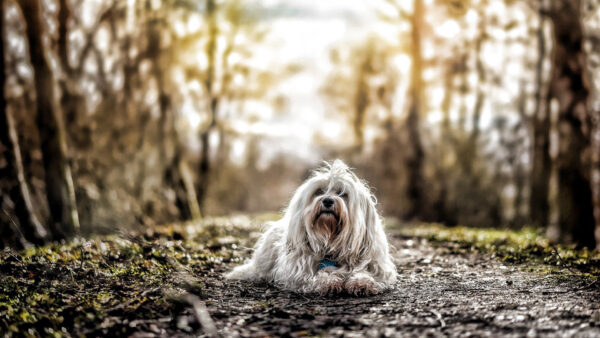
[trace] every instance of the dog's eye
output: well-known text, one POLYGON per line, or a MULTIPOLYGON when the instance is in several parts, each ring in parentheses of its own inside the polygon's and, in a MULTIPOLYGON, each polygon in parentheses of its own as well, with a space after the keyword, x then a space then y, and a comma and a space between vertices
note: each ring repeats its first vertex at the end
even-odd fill
POLYGON ((323 195, 324 191, 320 188, 316 190, 314 194, 316 195, 314 196, 318 196, 323 195))
POLYGON ((341 190, 337 192, 337 195, 342 198, 344 198, 348 197, 348 195, 345 191, 341 190))

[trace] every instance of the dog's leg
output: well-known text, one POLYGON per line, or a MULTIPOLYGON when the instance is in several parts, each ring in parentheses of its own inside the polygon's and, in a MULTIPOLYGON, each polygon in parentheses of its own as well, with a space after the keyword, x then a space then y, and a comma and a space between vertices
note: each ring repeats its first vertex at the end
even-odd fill
POLYGON ((271 272, 275 263, 277 258, 278 246, 281 236, 281 232, 276 222, 261 237, 255 246, 255 250, 251 259, 246 263, 233 269, 233 270, 224 276, 228 279, 259 281, 271 281, 271 272))
POLYGON ((384 288, 382 284, 377 282, 370 274, 365 271, 363 272, 353 272, 344 285, 344 289, 349 293, 355 295, 372 295, 380 293, 384 288))
POLYGON ((316 271, 316 268, 319 262, 314 257, 298 252, 290 252, 280 257, 276 265, 274 272, 275 282, 283 288, 294 291, 299 291, 303 293, 335 294, 343 291, 345 276, 347 272, 335 267, 329 267, 316 271))
POLYGON ((344 285, 344 289, 348 292, 355 295, 371 295, 379 293, 394 286, 397 280, 397 274, 396 269, 390 257, 391 256, 381 256, 369 264, 365 264, 354 268, 347 279, 344 285))
POLYGON ((316 292, 322 295, 329 294, 337 294, 342 292, 344 288, 344 278, 343 274, 338 271, 334 268, 327 267, 318 271, 312 282, 311 288, 316 292))
POLYGON ((376 222, 376 226, 374 230, 372 243, 375 243, 368 252, 368 255, 361 264, 353 267, 350 275, 346 282, 344 287, 349 293, 357 295, 370 295, 379 293, 394 286, 397 280, 397 272, 391 256, 389 253, 389 245, 380 223, 376 222))

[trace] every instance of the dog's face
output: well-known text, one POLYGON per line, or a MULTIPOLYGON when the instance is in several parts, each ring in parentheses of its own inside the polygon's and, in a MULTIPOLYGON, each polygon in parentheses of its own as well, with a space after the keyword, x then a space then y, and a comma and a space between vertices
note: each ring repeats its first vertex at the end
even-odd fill
POLYGON ((313 172, 313 175, 298 188, 285 215, 289 218, 290 228, 288 234, 288 242, 295 247, 304 248, 316 253, 337 255, 350 254, 360 255, 360 249, 369 243, 365 238, 368 232, 375 228, 375 224, 380 221, 375 206, 375 199, 368 188, 343 162, 338 160, 313 172))
POLYGON ((318 181, 314 183, 317 186, 312 196, 312 201, 307 206, 307 212, 310 218, 308 224, 313 227, 311 230, 330 241, 334 240, 337 235, 341 232, 348 218, 348 207, 347 205, 349 197, 346 188, 342 182, 336 182, 318 181))

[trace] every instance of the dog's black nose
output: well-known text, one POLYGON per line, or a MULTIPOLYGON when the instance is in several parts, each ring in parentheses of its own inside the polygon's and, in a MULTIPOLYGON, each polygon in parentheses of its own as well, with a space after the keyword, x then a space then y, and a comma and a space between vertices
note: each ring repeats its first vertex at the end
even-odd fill
POLYGON ((324 206, 325 208, 329 208, 334 205, 334 201, 332 198, 328 197, 327 197, 322 200, 323 207, 324 206))

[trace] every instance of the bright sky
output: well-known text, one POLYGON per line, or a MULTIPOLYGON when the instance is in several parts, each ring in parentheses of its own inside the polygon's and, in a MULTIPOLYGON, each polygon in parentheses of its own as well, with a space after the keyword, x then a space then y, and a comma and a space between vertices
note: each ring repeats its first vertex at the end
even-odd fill
MULTIPOLYGON (((288 101, 283 111, 275 111, 267 105, 251 102, 244 104, 249 113, 261 117, 250 122, 240 119, 233 119, 229 122, 241 135, 259 135, 267 147, 263 153, 267 162, 271 157, 281 152, 295 155, 306 160, 319 160, 320 156, 314 143, 315 135, 319 134, 319 139, 330 145, 339 145, 346 123, 331 116, 327 110, 327 103, 320 91, 331 70, 329 63, 329 51, 333 47, 361 39, 377 25, 376 14, 367 1, 359 0, 246 0, 246 5, 261 15, 261 22, 267 26, 269 33, 265 42, 253 49, 253 62, 266 68, 270 65, 280 67, 286 64, 292 64, 302 66, 300 72, 271 89, 288 101)), ((188 125, 193 129, 206 122, 207 115, 199 113, 189 92, 198 91, 201 84, 197 81, 193 81, 181 88, 184 99, 179 108, 187 118, 188 125)), ((104 0, 88 0, 82 8, 83 26, 91 27, 97 18, 96 14, 107 6, 104 0)), ((233 142, 233 160, 242 160, 245 150, 246 140, 241 139, 233 142)), ((200 146, 195 132, 188 137, 187 143, 190 148, 196 149, 200 146)), ((175 29, 183 31, 187 29, 195 31, 198 27, 186 27, 183 23, 175 22, 175 29)), ((133 11, 128 11, 128 22, 134 22, 133 11)), ((134 6, 136 0, 127 0, 130 8, 134 6)), ((107 37, 100 37, 99 42, 107 42, 107 37)), ((183 74, 176 74, 176 77, 183 79, 183 74)), ((207 60, 196 60, 202 65, 207 60)), ((196 19, 189 22, 199 24, 196 19)), ((159 7, 159 0, 154 6, 159 7)))
MULTIPOLYGON (((269 33, 264 44, 254 47, 253 62, 265 68, 294 64, 301 66, 301 71, 273 88, 271 97, 280 96, 288 101, 279 112, 267 105, 254 102, 245 104, 248 113, 256 115, 258 119, 232 119, 231 124, 240 134, 258 135, 265 146, 264 161, 281 151, 308 160, 319 160, 321 155, 316 141, 331 148, 352 140, 352 137, 342 137, 351 133, 348 123, 333 111, 330 104, 322 93, 323 84, 332 71, 329 55, 332 48, 358 42, 375 32, 392 42, 398 38, 397 31, 406 31, 411 27, 397 23, 396 32, 378 18, 377 11, 393 10, 383 1, 343 0, 247 0, 246 5, 260 14, 262 24, 267 25, 269 33)), ((481 125, 489 125, 497 112, 514 109, 509 107, 521 88, 519 83, 523 78, 522 62, 531 51, 518 44, 506 44, 508 40, 522 38, 527 35, 527 20, 520 11, 508 10, 502 0, 491 0, 487 10, 495 14, 504 26, 510 20, 516 20, 520 23, 513 30, 493 29, 488 32, 497 43, 485 44, 482 52, 485 65, 489 70, 502 70, 501 83, 493 88, 486 88, 489 97, 494 99, 493 103, 485 101, 481 125)), ((479 20, 477 13, 472 8, 466 15, 466 26, 461 26, 458 22, 443 16, 440 22, 429 22, 436 36, 450 42, 459 34, 470 36, 476 33, 479 20)), ((424 79, 431 82, 427 94, 433 110, 424 119, 425 126, 437 124, 442 116, 439 109, 444 93, 441 81, 434 81, 441 76, 435 69, 425 69, 424 79)), ((190 126, 195 127, 205 123, 206 114, 199 114, 194 104, 194 98, 190 96, 182 102, 180 109, 188 118, 190 126)), ((91 25, 91 13, 96 13, 103 2, 99 0, 89 0, 84 7, 84 24, 91 25)), ((427 39, 423 46, 423 57, 435 59, 444 53, 427 39)), ((399 53, 394 62, 401 74, 410 73, 410 57, 399 53)), ((233 145, 234 159, 242 159, 245 149, 246 140, 238 140, 233 145)), ((469 83, 472 88, 478 86, 476 74, 469 74, 469 83)), ((474 104, 475 96, 471 94, 465 97, 469 111, 474 104)), ((186 92, 202 85, 197 82, 188 84, 186 92)), ((191 137, 190 147, 196 148, 198 140, 191 137)), ((411 1, 401 1, 409 12, 411 1)), ((435 21, 441 17, 434 14, 426 19, 435 21)), ((431 4, 434 0, 425 0, 425 4, 431 4)), ((451 117, 456 118, 457 111, 453 111, 451 117)), ((371 135, 372 131, 366 130, 365 136, 371 135)), ((187 27, 193 31, 198 28, 187 27)))
MULTIPOLYGON (((331 70, 329 63, 329 51, 333 46, 360 39, 369 31, 376 20, 375 13, 364 0, 306 0, 302 1, 290 0, 254 0, 268 14, 270 33, 266 45, 256 51, 258 58, 268 60, 274 64, 286 62, 302 65, 303 71, 285 81, 276 90, 289 100, 285 111, 275 113, 250 127, 253 131, 267 136, 278 149, 273 150, 294 154, 309 160, 316 160, 320 158, 313 143, 315 134, 333 145, 339 144, 339 135, 344 133, 342 121, 337 121, 328 115, 326 99, 320 93, 320 89, 331 70)), ((243 153, 242 145, 233 148, 243 153)))
MULTIPOLYGON (((290 153, 297 153, 301 158, 319 160, 314 137, 317 133, 320 142, 332 146, 351 141, 351 137, 339 137, 350 132, 348 123, 328 111, 328 101, 319 91, 331 70, 329 62, 329 51, 333 47, 361 40, 374 31, 396 42, 397 35, 377 17, 377 10, 394 10, 382 1, 344 0, 252 0, 268 15, 271 34, 267 44, 258 50, 259 58, 277 64, 284 62, 298 63, 305 67, 303 71, 285 82, 277 89, 290 101, 287 110, 271 116, 246 130, 272 136, 278 149, 290 153)), ((523 12, 519 10, 509 10, 501 0, 491 0, 487 10, 497 15, 504 25, 510 20, 517 20, 517 29, 506 31, 500 29, 488 32, 498 43, 484 44, 483 59, 489 70, 503 69, 502 85, 487 90, 493 90, 493 94, 486 97, 495 99, 494 105, 486 99, 481 120, 482 127, 489 126, 499 110, 514 111, 510 106, 521 89, 519 83, 523 76, 522 63, 528 51, 520 44, 507 45, 502 41, 526 36, 527 24, 523 12)), ((475 10, 471 9, 466 13, 466 26, 462 27, 454 20, 446 18, 440 24, 429 22, 435 34, 449 41, 460 34, 474 37, 478 30, 479 18, 475 10)), ((434 81, 442 75, 434 68, 424 71, 424 79, 431 82, 427 96, 433 108, 424 121, 427 127, 436 124, 441 120, 442 113, 438 110, 444 94, 442 81, 434 81)), ((427 39, 423 46, 423 57, 434 60, 442 52, 427 39)), ((397 67, 405 74, 410 73, 410 57, 399 53, 397 67)), ((465 98, 470 111, 475 104, 475 95, 472 93, 465 98)), ((468 81, 473 88, 478 86, 476 74, 472 73, 468 81)), ((399 3, 409 12, 411 1, 403 1, 399 3)), ((458 111, 453 111, 451 117, 457 118, 458 111)), ((237 149, 242 153, 244 148, 240 145, 237 149)), ((434 1, 426 0, 426 6, 434 1)), ((427 20, 436 20, 435 15, 427 20)))

